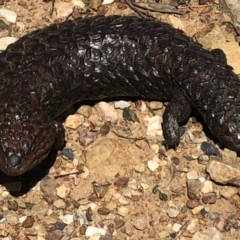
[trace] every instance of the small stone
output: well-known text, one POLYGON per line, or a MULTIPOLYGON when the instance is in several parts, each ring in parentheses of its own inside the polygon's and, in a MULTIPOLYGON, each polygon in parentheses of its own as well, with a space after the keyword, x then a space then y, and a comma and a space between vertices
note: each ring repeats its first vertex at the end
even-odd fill
POLYGON ((196 207, 200 204, 199 200, 195 199, 191 200, 189 200, 186 202, 186 206, 190 209, 194 209, 196 207))
POLYGON ((163 107, 163 103, 161 102, 155 101, 151 101, 149 104, 150 109, 155 110, 162 109, 163 107))
POLYGON ((153 172, 159 167, 159 163, 154 160, 149 160, 147 163, 148 168, 153 172))
POLYGON ((81 126, 84 120, 82 116, 78 114, 73 114, 75 115, 70 115, 66 118, 65 123, 65 127, 67 128, 76 129, 81 126))
POLYGON ((207 166, 207 169, 206 169, 212 179, 217 182, 223 184, 229 184, 234 185, 239 187, 240 185, 240 168, 235 165, 226 164, 226 163, 212 159, 207 166))
POLYGON ((107 183, 109 182, 103 183, 94 182, 92 183, 94 192, 97 198, 101 199, 102 198, 106 196, 104 195, 106 195, 110 185, 112 184, 107 183))
POLYGON ((116 111, 109 103, 103 102, 99 102, 99 103, 95 105, 95 108, 99 117, 106 121, 111 121, 109 122, 116 123, 118 120, 118 115, 116 111))
POLYGON ((187 173, 187 178, 188 180, 193 179, 198 179, 198 175, 196 171, 191 171, 187 173))
POLYGON ((187 226, 186 230, 190 232, 190 233, 194 233, 198 230, 199 220, 197 219, 194 219, 190 220, 187 226))
POLYGON ((114 102, 114 107, 117 109, 122 109, 130 107, 130 106, 129 102, 121 100, 119 101, 114 102))
POLYGON ((125 217, 130 213, 130 209, 124 206, 119 206, 117 209, 117 213, 122 216, 125 217))
POLYGON ((188 179, 187 182, 187 191, 189 199, 199 199, 200 192, 201 188, 201 183, 199 179, 188 179))
POLYGON ((114 0, 103 0, 102 5, 105 5, 110 4, 114 2, 114 0))
POLYGON ((201 154, 198 158, 198 163, 203 165, 207 165, 209 161, 209 159, 210 159, 208 155, 204 154, 201 154))
POLYGON ((128 108, 124 108, 123 111, 123 116, 124 120, 130 121, 131 122, 135 122, 139 123, 140 122, 135 112, 132 110, 128 108))
POLYGON ((148 122, 147 133, 148 136, 153 136, 162 135, 162 125, 161 125, 163 121, 162 117, 157 115, 155 116, 150 118, 148 122))
POLYGON ((102 1, 96 0, 98 1, 94 0, 96 1, 92 0, 88 0, 90 1, 88 3, 90 8, 94 10, 98 10, 101 5, 102 5, 102 1))
POLYGON ((209 212, 204 208, 202 208, 200 212, 200 213, 204 218, 208 217, 209 212))
POLYGON ((180 211, 176 206, 172 206, 167 209, 167 213, 170 218, 176 218, 180 212, 180 211))
POLYGON ((119 203, 122 205, 128 205, 129 203, 130 202, 126 199, 127 198, 121 195, 118 199, 119 203))
POLYGON ((136 109, 137 109, 141 112, 143 113, 144 112, 148 109, 145 101, 139 100, 135 102, 135 105, 136 109))
POLYGON ((64 148, 61 152, 61 154, 67 157, 67 159, 71 160, 71 162, 74 158, 74 155, 72 149, 68 148, 64 148))
POLYGON ((213 191, 213 185, 212 181, 205 181, 203 184, 203 186, 201 190, 202 193, 208 193, 213 191))
POLYGON ((54 179, 48 178, 44 178, 40 183, 40 188, 44 195, 44 197, 49 203, 53 202, 56 198, 57 194, 56 189, 58 185, 56 180, 54 179))
POLYGON ((23 32, 25 29, 25 24, 22 22, 16 22, 14 27, 13 26, 13 30, 15 28, 18 29, 19 32, 23 32))
POLYGON ((114 220, 115 225, 115 229, 119 229, 120 228, 123 226, 124 226, 125 223, 122 219, 116 218, 114 220))
POLYGON ((172 185, 170 188, 172 192, 178 195, 183 189, 183 186, 179 184, 175 184, 177 185, 172 185))
POLYGON ((3 37, 1 38, 0 39, 0 51, 4 51, 7 47, 9 45, 17 41, 18 39, 14 37, 3 37))
POLYGON ((181 230, 182 225, 178 223, 174 223, 172 228, 174 232, 179 232, 180 228, 181 230))
POLYGON ((57 191, 57 196, 63 199, 66 199, 69 195, 71 191, 72 190, 68 187, 70 186, 67 186, 63 184, 56 189, 57 191))
POLYGON ((17 211, 18 209, 18 203, 15 201, 8 201, 8 209, 10 210, 17 211))
POLYGON ((59 216, 59 220, 60 218, 64 223, 68 225, 72 223, 73 221, 73 215, 71 214, 65 214, 67 215, 59 216))
POLYGON ((222 186, 220 187, 219 188, 220 192, 222 196, 226 199, 231 199, 234 195, 238 193, 238 189, 234 187, 228 186, 222 186))
POLYGON ((145 190, 149 189, 150 186, 149 185, 145 183, 141 183, 141 187, 145 190))
POLYGON ((236 152, 231 150, 227 148, 224 148, 224 151, 222 151, 222 159, 226 160, 228 162, 226 163, 232 164, 236 163, 237 159, 237 154, 236 152))
POLYGON ((110 131, 111 130, 111 126, 109 122, 105 122, 100 128, 100 133, 102 136, 106 136, 110 131))
POLYGON ((193 234, 192 240, 223 240, 223 236, 221 232, 216 229, 217 228, 212 227, 212 228, 207 229, 194 233, 194 236, 193 234))
POLYGON ((80 129, 79 132, 79 141, 80 145, 85 146, 83 147, 87 147, 91 144, 94 143, 97 138, 97 134, 96 132, 88 131, 84 130, 86 129, 80 129))
POLYGON ((48 232, 44 235, 45 239, 57 240, 62 238, 63 236, 63 234, 61 230, 55 229, 56 230, 50 229, 52 230, 46 231, 48 232))
POLYGON ((97 214, 104 215, 108 215, 110 213, 110 209, 105 207, 100 207, 102 208, 98 208, 97 212, 99 213, 97 214))
POLYGON ((10 10, 6 9, 0 9, 0 16, 4 17, 6 20, 12 23, 15 23, 16 22, 17 14, 14 12, 10 10))
POLYGON ((203 203, 206 204, 214 204, 216 202, 217 198, 216 193, 212 192, 210 193, 205 193, 202 198, 203 203))
POLYGON ((203 206, 199 206, 195 207, 193 210, 192 208, 192 213, 195 215, 199 213, 203 208, 203 206))
POLYGON ((180 163, 180 159, 177 157, 172 157, 171 160, 175 165, 179 165, 180 163))
MULTIPOLYGON (((63 19, 70 15, 73 12, 71 11, 73 8, 73 2, 71 5, 70 2, 63 1, 59 1, 58 3, 58 1, 54 4, 54 8, 58 11, 56 11, 56 19, 63 19)), ((74 3, 80 2, 78 1, 74 1, 74 3)))
POLYGON ((81 115, 82 115, 87 118, 89 118, 92 114, 92 107, 87 105, 83 105, 76 111, 81 115))
POLYGON ((134 227, 138 230, 139 230, 143 231, 146 227, 146 224, 143 219, 139 218, 137 219, 133 222, 134 227))
POLYGON ((66 204, 63 199, 57 199, 57 200, 53 202, 53 205, 58 209, 65 209, 66 208, 66 204))
POLYGON ((8 29, 8 26, 4 21, 0 20, 0 32, 8 29))
POLYGON ((87 220, 85 215, 82 210, 83 209, 78 209, 76 212, 76 217, 78 220, 80 224, 80 225, 84 225, 86 222, 87 224, 87 220))
POLYGON ((61 222, 57 222, 53 225, 55 225, 55 228, 62 231, 66 226, 66 223, 61 222))
POLYGON ((87 226, 85 225, 81 225, 80 228, 80 233, 81 235, 85 235, 86 233, 87 226))
POLYGON ((145 167, 146 168, 144 163, 140 163, 138 164, 134 167, 134 168, 136 172, 141 173, 145 171, 145 167))
POLYGON ((27 218, 23 221, 22 226, 24 228, 31 228, 33 225, 35 221, 33 217, 31 216, 27 216, 27 218))
POLYGON ((159 193, 159 199, 162 201, 166 201, 164 202, 168 201, 168 197, 167 194, 164 193, 160 191, 158 191, 159 193))
POLYGON ((220 218, 215 220, 216 225, 215 225, 217 229, 221 231, 222 233, 224 230, 225 225, 226 227, 226 221, 224 217, 218 217, 220 218))
POLYGON ((212 220, 218 219, 220 217, 220 213, 216 212, 209 212, 208 215, 209 219, 212 220))
POLYGON ((57 215, 53 213, 49 215, 48 215, 44 218, 44 222, 49 225, 53 225, 59 220, 57 215))
POLYGON ((19 220, 17 215, 14 213, 9 211, 6 215, 5 218, 6 216, 6 221, 12 226, 17 226, 15 225, 19 224, 19 220))
POLYGON ((114 183, 115 186, 118 187, 123 187, 127 185, 129 180, 129 177, 119 177, 114 183))
POLYGON ((169 233, 166 231, 162 231, 158 233, 158 237, 161 239, 165 239, 169 237, 169 233))
POLYGON ((31 213, 34 217, 37 216, 39 217, 39 215, 42 216, 46 216, 48 211, 49 206, 48 205, 44 203, 39 203, 41 204, 36 204, 32 207, 31 212, 31 213))
POLYGON ((19 217, 19 222, 22 223, 27 219, 27 216, 23 216, 19 217))
POLYGON ((91 226, 88 226, 85 233, 85 236, 88 237, 95 235, 95 234, 106 235, 106 231, 105 229, 91 226))
POLYGON ((174 231, 172 234, 171 232, 169 236, 174 239, 174 237, 175 239, 177 235, 174 231))
POLYGON ((202 142, 201 146, 201 150, 207 155, 211 155, 218 156, 220 155, 219 151, 216 147, 211 144, 207 142, 202 142))

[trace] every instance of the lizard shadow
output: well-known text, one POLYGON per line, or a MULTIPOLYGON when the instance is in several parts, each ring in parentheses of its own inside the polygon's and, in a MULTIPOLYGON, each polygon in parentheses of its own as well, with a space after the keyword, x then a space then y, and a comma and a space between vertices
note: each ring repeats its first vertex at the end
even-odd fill
POLYGON ((21 196, 25 194, 32 188, 42 179, 46 177, 47 178, 48 177, 48 173, 50 169, 53 165, 56 159, 58 152, 58 151, 53 148, 50 152, 47 158, 42 161, 41 164, 38 165, 29 171, 20 176, 10 176, 0 171, 0 184, 4 186, 11 195, 17 197, 21 196))

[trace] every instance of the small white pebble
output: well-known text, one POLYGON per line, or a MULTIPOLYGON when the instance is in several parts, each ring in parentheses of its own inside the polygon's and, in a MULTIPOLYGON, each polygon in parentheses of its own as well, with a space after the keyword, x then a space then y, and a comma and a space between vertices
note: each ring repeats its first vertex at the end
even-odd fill
POLYGON ((85 236, 88 237, 92 236, 96 234, 106 235, 104 234, 106 234, 106 230, 105 229, 91 226, 88 226, 86 230, 85 236))
POLYGON ((10 10, 6 9, 0 9, 0 16, 4 17, 6 20, 12 23, 15 23, 16 22, 17 14, 14 12, 10 10))
POLYGON ((167 209, 167 213, 170 218, 174 218, 177 217, 180 212, 180 211, 176 206, 172 206, 167 209))
POLYGON ((174 232, 179 232, 180 228, 181 230, 182 225, 178 223, 174 223, 173 226, 173 228, 172 228, 174 232))
POLYGON ((202 193, 206 193, 213 192, 213 185, 212 181, 205 181, 203 184, 203 188, 201 190, 202 193))
POLYGON ((21 216, 23 217, 19 217, 19 222, 22 223, 26 220, 27 216, 21 216))
POLYGON ((64 223, 68 225, 72 223, 73 221, 73 215, 71 214, 65 214, 67 215, 59 216, 59 220, 60 218, 64 223))
POLYGON ((122 109, 130 107, 130 106, 129 102, 121 100, 119 101, 114 102, 114 107, 117 109, 122 109))
POLYGON ((8 45, 17 41, 17 38, 13 37, 3 37, 1 38, 0 39, 0 50, 2 51, 6 49, 8 45))
POLYGON ((162 127, 161 122, 162 124, 163 120, 161 116, 156 115, 156 116, 150 118, 148 122, 147 133, 148 136, 155 136, 159 134, 159 130, 160 132, 162 131, 162 127))
POLYGON ((110 4, 114 2, 114 0, 103 0, 102 6, 103 5, 110 4))
POLYGON ((147 163, 148 168, 153 172, 159 167, 159 163, 153 160, 149 160, 147 163))

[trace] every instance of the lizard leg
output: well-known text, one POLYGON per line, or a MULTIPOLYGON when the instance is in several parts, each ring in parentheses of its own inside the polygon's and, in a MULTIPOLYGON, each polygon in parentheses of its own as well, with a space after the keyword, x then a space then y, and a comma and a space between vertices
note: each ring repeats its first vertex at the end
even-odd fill
POLYGON ((163 143, 167 149, 171 148, 175 148, 179 143, 180 140, 179 125, 181 123, 189 117, 191 113, 191 107, 184 96, 180 93, 176 93, 178 94, 174 94, 173 98, 172 98, 167 106, 165 111, 163 115, 163 131, 165 139, 163 143))

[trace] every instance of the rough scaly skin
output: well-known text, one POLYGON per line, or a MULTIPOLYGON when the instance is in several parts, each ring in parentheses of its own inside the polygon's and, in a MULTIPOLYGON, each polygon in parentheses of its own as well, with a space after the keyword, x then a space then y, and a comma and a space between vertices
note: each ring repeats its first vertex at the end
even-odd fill
POLYGON ((238 77, 226 63, 223 52, 219 50, 210 52, 204 49, 181 31, 175 29, 164 23, 131 17, 96 17, 63 22, 29 34, 21 38, 0 54, 0 169, 8 175, 20 175, 37 165, 46 157, 56 141, 61 145, 63 138, 63 130, 60 124, 53 120, 67 107, 77 101, 90 99, 96 100, 114 96, 132 96, 170 101, 164 115, 164 130, 167 146, 176 146, 179 142, 178 124, 189 117, 191 111, 200 115, 216 138, 227 147, 240 153, 240 83, 238 77))

